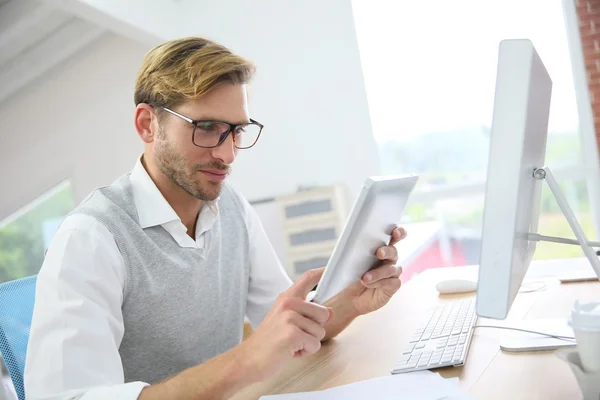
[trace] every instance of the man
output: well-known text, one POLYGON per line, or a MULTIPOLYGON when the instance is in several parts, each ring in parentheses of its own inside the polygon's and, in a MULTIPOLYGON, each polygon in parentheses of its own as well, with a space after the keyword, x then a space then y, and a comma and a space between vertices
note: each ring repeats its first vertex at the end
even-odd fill
POLYGON ((254 382, 264 380, 291 359, 317 352, 322 341, 336 336, 357 316, 380 309, 400 287, 400 267, 396 267, 397 253, 393 245, 406 236, 402 228, 393 231, 390 245, 378 249, 377 255, 383 264, 323 306, 304 301, 318 281, 324 269, 309 271, 293 285, 276 257, 256 214, 243 197, 224 183, 239 149, 251 148, 259 138, 263 126, 249 117, 246 86, 254 71, 253 64, 215 43, 198 37, 166 42, 147 53, 136 82, 134 125, 146 148, 132 171, 111 185, 96 190, 64 220, 49 249, 39 275, 25 373, 25 388, 28 399, 225 399, 254 382), (241 342, 244 316, 248 317, 256 331, 246 341, 241 342))

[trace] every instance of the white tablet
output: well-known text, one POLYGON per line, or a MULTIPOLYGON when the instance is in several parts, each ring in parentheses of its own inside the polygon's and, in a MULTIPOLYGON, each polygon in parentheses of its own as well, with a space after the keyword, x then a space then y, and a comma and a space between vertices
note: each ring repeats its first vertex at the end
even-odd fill
POLYGON ((411 193, 418 179, 416 175, 398 176, 370 177, 366 181, 352 209, 351 213, 331 255, 323 275, 318 285, 312 301, 317 303, 322 304, 355 282, 359 281, 366 272, 380 263, 375 254, 378 248, 389 244, 393 229, 399 225, 405 207, 411 193))

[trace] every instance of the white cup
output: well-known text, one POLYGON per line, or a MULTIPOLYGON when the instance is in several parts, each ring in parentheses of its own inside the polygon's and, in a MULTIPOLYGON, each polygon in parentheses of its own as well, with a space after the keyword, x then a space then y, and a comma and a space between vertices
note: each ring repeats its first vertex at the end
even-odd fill
POLYGON ((577 344, 577 348, 584 371, 590 373, 600 371, 600 302, 581 304, 576 300, 569 320, 569 324, 573 329, 577 344))

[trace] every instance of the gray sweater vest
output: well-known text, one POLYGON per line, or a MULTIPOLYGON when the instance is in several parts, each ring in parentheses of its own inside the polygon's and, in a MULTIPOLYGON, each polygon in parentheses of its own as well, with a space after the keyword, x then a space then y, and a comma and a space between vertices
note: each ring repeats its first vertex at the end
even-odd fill
POLYGON ((244 208, 238 195, 226 185, 218 201, 219 215, 215 225, 207 232, 204 249, 182 248, 161 225, 144 229, 140 227, 128 174, 109 186, 97 190, 72 212, 93 216, 111 232, 124 260, 126 275, 122 308, 124 323, 124 334, 119 350, 123 365, 125 382, 138 381, 156 383, 228 350, 241 342, 249 279, 249 240, 244 208))

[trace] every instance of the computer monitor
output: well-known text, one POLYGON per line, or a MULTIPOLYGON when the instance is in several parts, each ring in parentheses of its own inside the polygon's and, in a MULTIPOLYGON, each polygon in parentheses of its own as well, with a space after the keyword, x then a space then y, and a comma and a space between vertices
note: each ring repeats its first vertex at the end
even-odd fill
POLYGON ((533 170, 544 166, 552 84, 551 78, 530 40, 505 40, 500 43, 488 165, 478 286, 477 315, 493 318, 505 318, 512 302, 517 293, 535 250, 535 242, 529 241, 527 233, 537 231, 542 181, 534 179, 533 170))
POLYGON ((500 42, 485 198, 485 202, 476 309, 478 316, 497 319, 505 319, 520 288, 535 251, 537 240, 558 241, 581 245, 596 272, 600 277, 600 263, 567 203, 550 171, 545 165, 545 157, 552 84, 551 78, 530 40, 523 39, 511 39, 500 42), (577 241, 545 237, 538 234, 537 229, 541 198, 541 189, 544 182, 548 183, 553 194, 577 237, 577 241))

